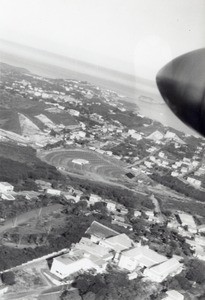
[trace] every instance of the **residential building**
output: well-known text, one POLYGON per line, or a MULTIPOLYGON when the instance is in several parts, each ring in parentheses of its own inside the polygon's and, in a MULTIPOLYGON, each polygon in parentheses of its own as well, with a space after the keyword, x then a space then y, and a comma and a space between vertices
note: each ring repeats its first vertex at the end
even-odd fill
POLYGON ((57 257, 54 257, 50 272, 52 273, 61 279, 65 279, 67 277, 80 271, 87 271, 92 269, 96 271, 97 272, 104 272, 107 265, 107 261, 104 260, 98 256, 93 255, 88 252, 84 251, 80 249, 75 249, 70 251, 70 252, 57 257))
POLYGON ((167 278, 167 276, 173 276, 181 272, 182 270, 182 265, 176 258, 172 258, 163 262, 150 267, 150 268, 145 269, 144 274, 147 277, 151 280, 157 282, 161 282, 167 278))
POLYGON ((125 269, 129 271, 133 271, 138 267, 150 267, 157 264, 161 263, 167 260, 168 259, 164 256, 150 249, 146 246, 139 246, 128 250, 123 251, 120 256, 118 265, 120 268, 125 269))
POLYGON ((187 183, 188 182, 196 187, 198 187, 198 189, 201 185, 201 181, 191 177, 188 177, 187 179, 187 183))
POLYGON ((89 198, 89 203, 90 205, 94 205, 95 203, 103 201, 101 200, 103 199, 99 196, 94 194, 91 194, 89 198))
POLYGON ((103 239, 114 236, 119 234, 118 232, 96 221, 93 221, 90 227, 87 229, 86 234, 89 234, 91 237, 91 241, 95 242, 96 243, 103 239))
POLYGON ((4 193, 0 193, 0 198, 2 198, 4 200, 10 201, 14 201, 15 199, 15 197, 13 195, 4 193))
POLYGON ((54 196, 60 196, 61 195, 61 191, 57 189, 54 189, 50 188, 46 190, 46 193, 54 196))
POLYGON ((104 247, 112 250, 118 253, 119 253, 124 250, 127 249, 131 248, 133 245, 133 241, 125 234, 120 234, 115 236, 114 236, 100 241, 99 244, 100 245, 104 247))
POLYGON ((188 230, 190 231, 191 230, 197 231, 197 227, 193 217, 192 215, 185 213, 179 213, 178 215, 181 221, 183 227, 184 226, 188 226, 188 230))
POLYGON ((110 211, 114 211, 112 212, 116 211, 116 208, 117 204, 114 202, 110 200, 105 200, 105 201, 107 205, 107 209, 110 211))
POLYGON ((9 193, 13 192, 14 188, 15 187, 7 182, 0 182, 0 193, 9 193))

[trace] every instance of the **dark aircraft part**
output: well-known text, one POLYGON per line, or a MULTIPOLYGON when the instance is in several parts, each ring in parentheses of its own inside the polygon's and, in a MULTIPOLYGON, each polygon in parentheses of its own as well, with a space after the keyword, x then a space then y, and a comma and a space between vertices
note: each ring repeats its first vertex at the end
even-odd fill
POLYGON ((205 48, 193 51, 178 57, 170 62, 161 69, 158 73, 156 79, 157 85, 160 92, 165 101, 174 113, 185 123, 197 131, 201 134, 205 136, 205 48))

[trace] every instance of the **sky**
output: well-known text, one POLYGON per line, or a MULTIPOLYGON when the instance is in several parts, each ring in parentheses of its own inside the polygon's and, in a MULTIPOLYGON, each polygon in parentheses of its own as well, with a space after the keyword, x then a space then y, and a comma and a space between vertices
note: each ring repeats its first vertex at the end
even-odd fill
POLYGON ((0 39, 4 39, 24 45, 44 50, 123 72, 136 75, 153 81, 158 70, 171 59, 184 53, 198 48, 205 47, 205 0, 199 0, 0 0, 0 39))

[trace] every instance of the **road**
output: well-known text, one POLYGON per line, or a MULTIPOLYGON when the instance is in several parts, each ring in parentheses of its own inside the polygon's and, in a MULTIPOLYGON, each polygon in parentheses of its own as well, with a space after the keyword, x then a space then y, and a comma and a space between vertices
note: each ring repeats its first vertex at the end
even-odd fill
POLYGON ((154 197, 153 193, 150 198, 152 201, 155 207, 155 212, 158 213, 158 217, 160 222, 163 223, 165 220, 163 215, 162 214, 160 206, 158 200, 154 197))

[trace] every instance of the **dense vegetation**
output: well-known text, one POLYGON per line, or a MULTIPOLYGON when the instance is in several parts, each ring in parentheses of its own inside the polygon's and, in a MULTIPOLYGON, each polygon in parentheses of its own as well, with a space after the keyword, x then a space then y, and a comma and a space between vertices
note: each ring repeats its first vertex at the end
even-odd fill
POLYGON ((12 184, 16 185, 21 183, 22 185, 26 182, 30 181, 30 185, 33 180, 33 185, 35 190, 34 180, 38 179, 57 180, 62 180, 64 177, 59 173, 55 167, 48 164, 42 161, 36 157, 36 152, 33 148, 29 147, 21 146, 11 143, 0 143, 0 167, 1 171, 0 176, 0 181, 6 181, 12 184))
POLYGON ((188 197, 201 201, 205 202, 205 192, 201 191, 198 189, 192 188, 194 187, 187 184, 186 184, 177 178, 169 175, 166 175, 162 176, 156 172, 150 175, 151 179, 176 191, 188 197))
POLYGON ((131 190, 125 189, 118 187, 106 185, 102 183, 90 181, 78 178, 71 177, 70 179, 70 183, 74 188, 78 188, 88 195, 92 193, 96 194, 104 198, 110 199, 115 201, 123 205, 128 208, 141 208, 142 206, 151 209, 155 208, 154 207, 151 200, 145 195, 139 194, 141 193, 132 192, 131 190))
POLYGON ((79 293, 83 300, 129 300, 134 299, 139 300, 143 299, 146 300, 150 299, 154 299, 156 295, 160 292, 160 287, 158 287, 158 292, 156 286, 149 281, 144 282, 139 278, 129 281, 126 274, 118 271, 113 270, 109 270, 109 272, 105 274, 99 274, 95 276, 89 274, 85 274, 81 275, 77 278, 73 284, 73 286, 79 289, 79 293))

